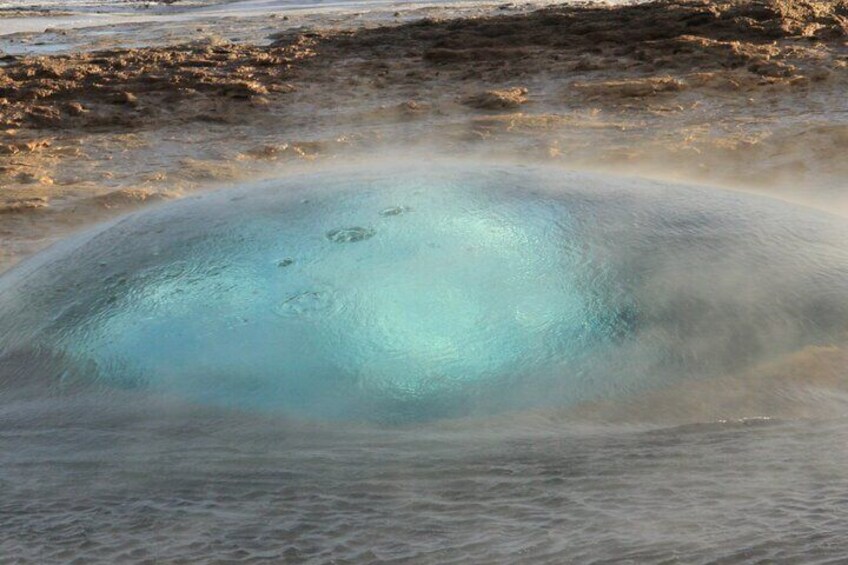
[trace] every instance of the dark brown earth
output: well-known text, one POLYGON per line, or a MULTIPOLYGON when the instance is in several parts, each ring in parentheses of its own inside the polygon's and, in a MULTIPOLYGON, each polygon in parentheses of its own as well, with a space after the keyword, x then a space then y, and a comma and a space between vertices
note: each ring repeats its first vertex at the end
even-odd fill
MULTIPOLYGON (((232 119, 220 104, 244 106, 238 112, 260 112, 271 98, 285 104, 285 95, 302 82, 333 82, 341 74, 349 81, 370 81, 375 87, 412 86, 422 94, 448 76, 453 83, 499 84, 541 74, 589 79, 574 83, 574 93, 579 96, 633 99, 696 87, 751 88, 779 83, 803 86, 845 69, 846 59, 821 50, 823 45, 843 46, 848 30, 848 1, 810 2, 758 0, 747 2, 655 2, 630 6, 578 6, 547 8, 530 14, 439 21, 423 20, 411 24, 360 30, 327 30, 309 33, 283 32, 268 46, 224 44, 105 51, 83 55, 13 59, 0 72, 0 128, 144 128, 159 119, 210 120, 232 119), (621 80, 592 82, 593 74, 620 73, 621 80)), ((516 108, 520 101, 499 102, 483 93, 469 99, 472 106, 488 109, 516 108)), ((7 145, 4 152, 17 152, 7 145)))

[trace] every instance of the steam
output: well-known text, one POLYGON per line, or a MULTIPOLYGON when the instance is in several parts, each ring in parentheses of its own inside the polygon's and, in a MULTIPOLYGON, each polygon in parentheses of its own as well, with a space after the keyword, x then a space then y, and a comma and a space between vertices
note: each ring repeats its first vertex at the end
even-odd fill
MULTIPOLYGON (((831 216, 753 196, 605 176, 569 173, 546 167, 470 166, 444 161, 433 167, 371 165, 303 175, 186 200, 128 217, 39 256, 4 277, 0 345, 18 375, 44 371, 44 358, 54 359, 56 367, 30 378, 83 382, 180 397, 192 402, 273 411, 304 418, 394 421, 464 416, 489 416, 518 409, 569 409, 610 403, 620 406, 660 391, 719 386, 800 352, 842 348, 848 324, 848 259, 845 223, 831 216)), ((843 387, 844 370, 830 363, 815 380, 843 387)))

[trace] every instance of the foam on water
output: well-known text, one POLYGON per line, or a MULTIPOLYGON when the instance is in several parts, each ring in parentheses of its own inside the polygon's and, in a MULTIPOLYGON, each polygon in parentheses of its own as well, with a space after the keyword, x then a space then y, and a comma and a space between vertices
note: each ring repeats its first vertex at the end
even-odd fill
POLYGON ((0 354, 6 355, 5 378, 100 384, 222 406, 264 410, 313 419, 401 421, 496 413, 508 409, 571 405, 588 400, 615 398, 689 379, 702 379, 731 374, 808 345, 834 343, 848 327, 848 259, 845 226, 835 218, 761 198, 543 169, 442 166, 438 168, 354 169, 299 177, 197 197, 139 213, 54 248, 8 274, 0 281, 0 354))

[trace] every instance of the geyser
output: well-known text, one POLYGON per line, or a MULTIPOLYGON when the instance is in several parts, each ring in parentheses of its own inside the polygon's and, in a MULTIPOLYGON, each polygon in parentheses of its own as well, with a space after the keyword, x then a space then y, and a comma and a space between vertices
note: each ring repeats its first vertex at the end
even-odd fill
POLYGON ((541 169, 444 166, 427 168, 354 169, 311 175, 200 196, 138 213, 54 247, 6 274, 0 283, 0 376, 8 382, 80 382, 179 397, 193 402, 279 411, 289 415, 322 419, 410 420, 487 413, 508 408, 559 405, 618 396, 688 378, 705 378, 737 372, 807 345, 834 342, 848 329, 848 231, 840 219, 770 200, 721 192, 541 169))

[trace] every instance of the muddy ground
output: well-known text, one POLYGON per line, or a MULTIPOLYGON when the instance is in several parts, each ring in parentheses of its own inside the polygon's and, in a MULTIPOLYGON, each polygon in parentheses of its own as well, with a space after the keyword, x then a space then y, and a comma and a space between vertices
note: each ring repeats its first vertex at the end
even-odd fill
POLYGON ((35 57, 5 55, 0 65, 0 271, 71 231, 141 205, 232 182, 278 174, 281 168, 309 166, 331 160, 398 153, 421 160, 440 152, 494 159, 559 162, 567 166, 761 191, 848 214, 848 161, 844 157, 848 144, 848 2, 751 1, 659 2, 621 6, 589 4, 538 9, 509 4, 477 10, 472 16, 448 8, 396 14, 382 21, 336 18, 312 19, 307 26, 297 18, 239 22, 241 39, 233 42, 200 26, 181 43, 35 57))

